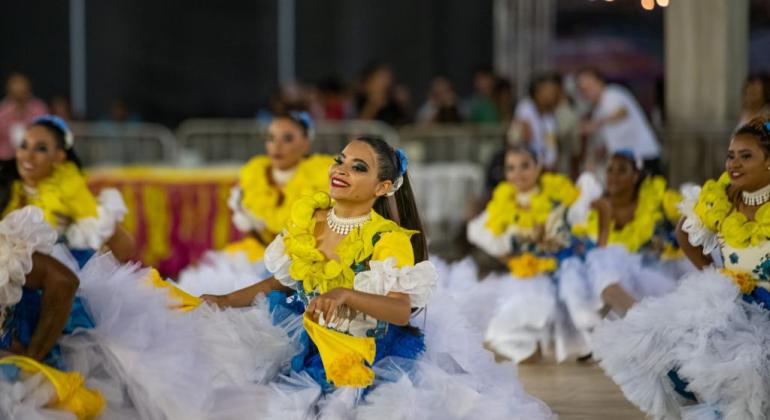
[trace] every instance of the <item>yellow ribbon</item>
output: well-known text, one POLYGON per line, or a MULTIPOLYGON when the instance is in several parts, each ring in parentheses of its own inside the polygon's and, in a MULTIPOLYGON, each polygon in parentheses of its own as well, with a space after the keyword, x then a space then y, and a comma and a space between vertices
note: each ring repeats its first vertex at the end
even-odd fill
POLYGON ((40 372, 52 385, 56 393, 56 400, 49 402, 48 407, 73 413, 77 418, 85 420, 95 418, 100 415, 104 408, 106 403, 101 394, 84 386, 84 378, 77 372, 64 372, 43 364, 27 357, 19 356, 10 356, 0 359, 0 364, 14 365, 27 375, 33 375, 40 372))
POLYGON ((376 346, 374 338, 368 337, 355 337, 322 326, 312 320, 306 313, 303 320, 304 327, 310 338, 317 347, 326 373, 327 380, 338 387, 350 387, 363 388, 372 384, 375 376, 373 370, 369 367, 373 364, 376 352, 376 346), (365 365, 365 361, 369 366, 365 365))

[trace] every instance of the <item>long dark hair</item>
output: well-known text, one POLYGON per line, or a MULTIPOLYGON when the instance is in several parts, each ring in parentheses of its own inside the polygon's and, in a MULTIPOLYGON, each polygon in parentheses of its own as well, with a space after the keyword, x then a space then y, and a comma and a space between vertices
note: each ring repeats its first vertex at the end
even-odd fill
POLYGON ((13 181, 19 179, 19 174, 18 174, 15 160, 5 160, 0 162, 0 212, 1 214, 8 205, 11 198, 13 181))
POLYGON ((766 156, 770 156, 770 117, 761 116, 754 118, 737 129, 733 135, 733 137, 740 135, 746 135, 755 137, 766 156))
MULTIPOLYGON (((407 229, 419 231, 420 233, 412 236, 411 241, 414 250, 415 262, 419 263, 428 259, 428 252, 426 239, 407 171, 403 176, 403 184, 396 192, 393 197, 398 214, 393 214, 392 206, 387 202, 392 198, 385 196, 378 198, 374 204, 374 210, 384 217, 398 222, 400 226, 407 229)), ((361 141, 371 146, 377 156, 379 172, 377 177, 381 181, 389 180, 395 182, 399 175, 399 165, 395 150, 381 137, 373 135, 362 135, 354 138, 354 141, 361 141)))
POLYGON ((44 128, 52 134, 53 134, 56 140, 57 147, 66 152, 66 160, 73 162, 78 168, 82 168, 82 164, 73 147, 68 148, 67 146, 66 139, 67 133, 64 128, 58 125, 50 119, 46 117, 41 117, 28 126, 28 128, 38 126, 44 128))

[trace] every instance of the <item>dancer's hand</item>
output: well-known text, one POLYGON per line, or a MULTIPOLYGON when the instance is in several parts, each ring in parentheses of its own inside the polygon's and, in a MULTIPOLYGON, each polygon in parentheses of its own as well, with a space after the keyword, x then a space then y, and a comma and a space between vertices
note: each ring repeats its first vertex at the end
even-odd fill
POLYGON ((339 307, 346 304, 350 290, 345 288, 335 288, 311 300, 306 309, 306 311, 315 322, 319 322, 322 316, 325 323, 333 322, 339 307))
POLYGON ((200 296, 200 299, 204 302, 220 308, 227 308, 231 306, 227 295, 215 295, 205 294, 200 296))

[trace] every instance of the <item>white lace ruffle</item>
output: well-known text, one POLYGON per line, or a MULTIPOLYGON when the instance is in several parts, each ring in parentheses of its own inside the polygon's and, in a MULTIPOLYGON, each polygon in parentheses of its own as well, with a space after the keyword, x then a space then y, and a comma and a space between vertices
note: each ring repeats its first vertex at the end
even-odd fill
POLYGON ((469 222, 467 228, 467 236, 469 241, 474 245, 478 247, 488 254, 495 257, 505 256, 511 253, 512 232, 507 231, 500 235, 494 235, 485 225, 488 219, 488 213, 485 211, 469 222))
POLYGON ((354 289, 362 292, 380 295, 386 295, 391 292, 403 293, 410 296, 412 308, 420 308, 425 307, 437 286, 438 274, 433 264, 428 261, 424 261, 412 266, 396 267, 396 258, 390 257, 383 261, 371 261, 369 270, 356 274, 354 281, 354 289))
POLYGON ((683 199, 679 206, 679 209, 684 219, 682 226, 682 230, 688 235, 688 240, 690 244, 696 247, 701 246, 703 250, 703 255, 710 255, 719 245, 719 241, 717 233, 707 228, 702 222, 695 212, 695 207, 697 204, 701 190, 700 186, 688 185, 681 188, 683 199))
POLYGON ((283 233, 281 233, 272 241, 265 251, 263 260, 266 268, 273 276, 277 280, 284 286, 292 288, 296 285, 297 281, 292 278, 289 273, 289 269, 292 261, 290 257, 286 254, 283 233))
POLYGON ((44 219, 42 211, 36 207, 29 206, 10 213, 0 223, 0 307, 14 305, 20 301, 22 293, 22 288, 25 283, 26 275, 32 270, 32 256, 34 252, 50 253, 57 238, 57 234, 44 219))
POLYGON ((243 190, 237 186, 232 188, 228 201, 228 206, 233 213, 232 218, 233 225, 241 232, 250 232, 263 230, 266 226, 264 221, 256 217, 242 206, 243 194, 243 190))
POLYGON ((98 250, 102 248, 105 244, 115 233, 117 225, 122 222, 128 210, 122 197, 119 191, 110 188, 102 190, 98 198, 97 216, 78 220, 68 227, 66 234, 67 241, 71 247, 78 249, 91 249, 98 250))
POLYGON ((567 222, 572 226, 583 224, 587 222, 590 213, 592 209, 592 203, 601 197, 603 189, 596 176, 588 172, 584 172, 578 179, 576 185, 580 192, 579 196, 569 209, 567 215, 567 222))

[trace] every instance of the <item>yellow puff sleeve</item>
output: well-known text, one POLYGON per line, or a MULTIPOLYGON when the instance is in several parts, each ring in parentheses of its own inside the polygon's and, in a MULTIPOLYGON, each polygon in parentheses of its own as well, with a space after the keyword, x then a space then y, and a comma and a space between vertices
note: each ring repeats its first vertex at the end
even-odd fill
POLYGON ((379 241, 375 244, 372 256, 372 261, 383 261, 390 257, 395 257, 397 267, 414 266, 414 251, 410 239, 413 234, 411 231, 394 231, 392 232, 386 232, 381 234, 379 241))

